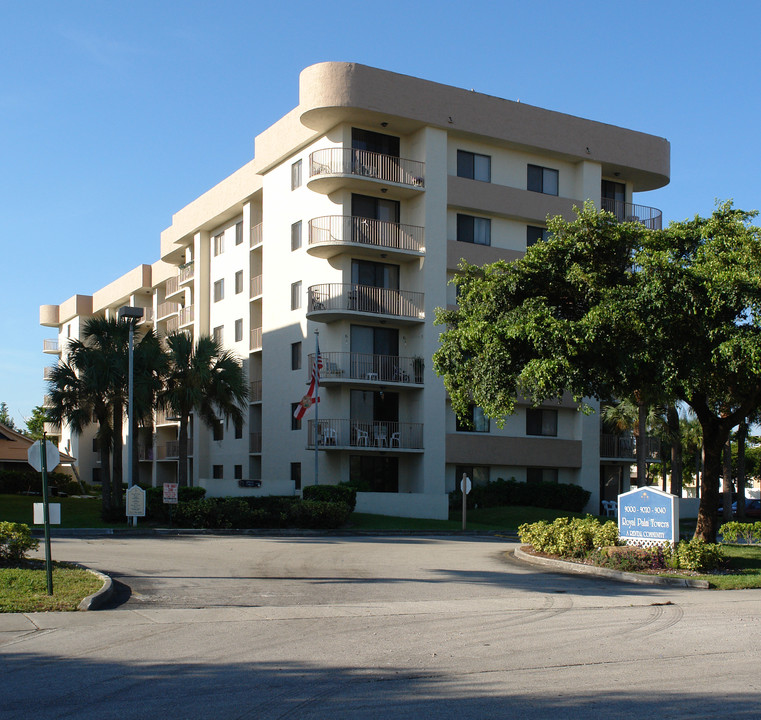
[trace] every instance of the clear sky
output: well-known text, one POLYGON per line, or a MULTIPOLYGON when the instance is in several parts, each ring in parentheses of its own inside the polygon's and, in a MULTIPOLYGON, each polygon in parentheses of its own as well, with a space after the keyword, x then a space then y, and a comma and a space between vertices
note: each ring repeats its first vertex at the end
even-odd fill
POLYGON ((662 209, 666 222, 712 212, 715 198, 733 198, 742 209, 759 209, 761 3, 754 0, 627 2, 524 0, 452 2, 448 0, 268 2, 257 0, 92 0, 0 0, 2 55, 0 62, 0 229, 3 311, 0 315, 0 396, 20 427, 44 395, 43 368, 56 358, 42 353, 43 339, 56 337, 54 329, 39 327, 39 305, 60 303, 77 293, 88 295, 138 265, 159 259, 159 233, 171 224, 171 215, 252 158, 254 137, 298 104, 298 72, 309 64, 329 60, 357 62, 658 135, 671 141, 671 184, 664 189, 635 196, 635 201, 662 209))

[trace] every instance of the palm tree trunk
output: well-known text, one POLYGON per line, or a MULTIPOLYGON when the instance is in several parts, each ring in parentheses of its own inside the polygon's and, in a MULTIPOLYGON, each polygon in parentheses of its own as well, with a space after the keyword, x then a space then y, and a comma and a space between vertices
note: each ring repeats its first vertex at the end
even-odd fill
POLYGON ((188 414, 183 414, 180 419, 179 438, 178 437, 179 450, 178 454, 179 456, 178 473, 177 477, 179 486, 182 487, 188 486, 188 414))
POLYGON ((100 440, 101 475, 102 511, 103 519, 108 519, 112 510, 111 485, 110 458, 110 450, 107 442, 100 440))
POLYGON ((675 405, 669 404, 667 407, 667 419, 669 434, 671 438, 671 494, 681 498, 682 493, 683 473, 682 443, 680 422, 678 413, 675 405))

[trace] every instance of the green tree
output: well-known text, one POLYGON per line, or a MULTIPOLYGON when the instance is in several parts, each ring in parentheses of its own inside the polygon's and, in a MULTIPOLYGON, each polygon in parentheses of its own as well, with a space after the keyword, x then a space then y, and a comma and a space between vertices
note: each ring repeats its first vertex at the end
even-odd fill
POLYGON ((232 352, 223 350, 220 344, 210 336, 201 336, 195 343, 191 336, 184 332, 169 334, 166 339, 168 366, 163 390, 158 394, 158 405, 179 418, 179 452, 178 483, 182 486, 188 485, 188 427, 191 413, 209 427, 214 427, 222 416, 226 422, 231 420, 237 424, 243 422, 243 412, 248 396, 248 387, 241 362, 232 352))
POLYGON ((9 412, 7 404, 3 401, 4 402, 0 402, 0 423, 11 429, 16 430, 14 422, 9 412))
POLYGON ((472 401, 497 420, 514 411, 517 391, 537 401, 569 391, 577 398, 635 397, 638 403, 651 404, 671 399, 681 401, 693 409, 703 431, 704 468, 696 535, 706 541, 715 541, 722 448, 732 428, 761 402, 761 320, 755 310, 761 306, 761 236, 751 220, 755 215, 723 204, 709 217, 671 224, 665 231, 651 231, 636 223, 618 223, 614 217, 587 204, 572 222, 553 217, 548 223, 551 239, 530 247, 523 259, 510 264, 502 262, 481 268, 465 265, 458 279, 458 310, 438 312, 438 321, 447 326, 433 361, 451 396, 453 409, 462 417, 472 401))
POLYGON ((48 421, 47 412, 43 406, 35 406, 30 417, 25 421, 26 427, 26 433, 31 439, 38 440, 43 437, 44 424, 48 421))

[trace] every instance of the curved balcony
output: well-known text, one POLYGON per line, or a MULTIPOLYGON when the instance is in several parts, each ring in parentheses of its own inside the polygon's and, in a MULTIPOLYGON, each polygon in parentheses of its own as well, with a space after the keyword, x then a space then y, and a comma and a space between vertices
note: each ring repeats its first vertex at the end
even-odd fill
POLYGON ((360 254, 377 257, 379 253, 384 257, 392 257, 403 260, 410 260, 421 256, 425 253, 423 227, 413 226, 354 216, 324 216, 309 220, 309 243, 307 251, 310 255, 327 259, 350 249, 353 254, 360 254))
POLYGON ((351 148, 335 147, 315 151, 310 155, 308 187, 314 191, 329 194, 342 187, 346 187, 367 190, 371 184, 376 190, 383 186, 390 197, 402 198, 411 196, 424 190, 425 163, 365 150, 358 150, 351 148))
POLYGON ((616 216, 619 222, 634 222, 639 223, 652 230, 658 230, 662 229, 662 211, 656 208, 616 200, 607 198, 601 198, 601 209, 611 213, 616 216))
POLYGON ((330 283, 312 286, 308 290, 308 302, 307 317, 319 322, 333 322, 344 318, 363 316, 374 319, 391 319, 398 323, 412 323, 425 322, 423 293, 355 284, 330 283))
MULTIPOLYGON (((318 419, 318 448, 326 451, 341 450, 350 450, 394 452, 414 452, 418 453, 423 451, 423 424, 391 421, 363 421, 351 419, 318 419)), ((307 429, 308 433, 307 447, 314 450, 314 420, 309 420, 307 429)))
POLYGON ((49 354, 61 354, 61 345, 57 339, 43 339, 43 352, 49 354))
POLYGON ((190 261, 179 267, 178 276, 178 281, 179 285, 183 285, 192 281, 194 277, 194 261, 190 261))
MULTIPOLYGON (((327 385, 349 382, 353 385, 381 386, 408 386, 421 388, 423 384, 424 361, 422 357, 406 357, 349 352, 322 352, 322 369, 320 373, 320 384, 327 385)), ((314 354, 309 354, 307 369, 311 372, 314 360, 314 354)))

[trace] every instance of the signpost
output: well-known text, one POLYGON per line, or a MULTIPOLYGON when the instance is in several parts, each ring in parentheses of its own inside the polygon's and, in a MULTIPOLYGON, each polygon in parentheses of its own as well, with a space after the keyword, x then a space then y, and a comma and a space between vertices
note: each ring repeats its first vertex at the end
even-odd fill
POLYGON ((471 490, 472 484, 470 478, 464 472, 462 478, 460 485, 460 487, 462 494, 462 530, 466 530, 467 504, 466 497, 471 490))
POLYGON ((171 528, 172 522, 172 506, 178 504, 178 491, 179 483, 163 483, 163 503, 169 505, 168 512, 169 510, 169 523, 171 528))
POLYGON ((46 578, 48 595, 53 595, 52 567, 50 537, 50 519, 47 470, 49 466, 52 471, 60 462, 60 453, 53 443, 48 441, 43 432, 43 438, 29 447, 28 454, 28 463, 36 470, 42 474, 43 497, 43 516, 45 532, 46 578))
POLYGON ((678 497, 654 488, 640 487, 618 496, 618 523, 619 537, 628 543, 644 546, 655 546, 669 541, 673 546, 679 539, 679 501, 678 497))
POLYGON ((135 525, 137 517, 144 517, 146 513, 146 494, 144 490, 137 485, 133 485, 126 493, 126 515, 135 519, 135 525))

